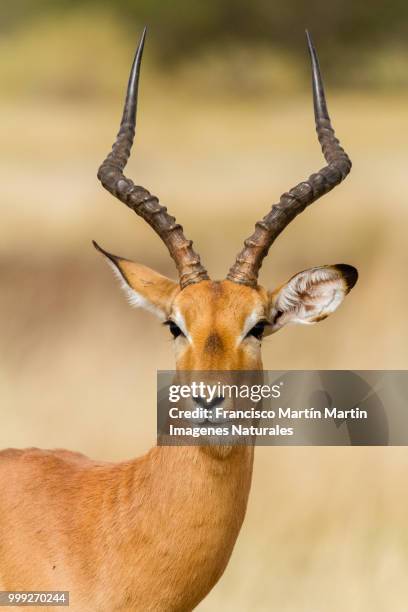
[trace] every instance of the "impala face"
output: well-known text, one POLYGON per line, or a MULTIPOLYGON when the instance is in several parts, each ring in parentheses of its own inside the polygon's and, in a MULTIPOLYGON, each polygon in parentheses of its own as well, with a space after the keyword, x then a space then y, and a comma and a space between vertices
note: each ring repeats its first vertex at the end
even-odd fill
POLYGON ((119 278, 131 304, 151 311, 167 326, 173 338, 177 370, 253 370, 262 369, 261 344, 264 337, 277 331, 289 323, 312 324, 321 321, 336 310, 357 280, 357 271, 351 266, 343 264, 314 268, 299 273, 275 291, 269 291, 259 286, 253 288, 227 280, 219 281, 204 280, 181 289, 179 284, 144 266, 110 254, 99 248, 119 278))
POLYGON ((260 347, 263 336, 268 325, 268 298, 265 291, 237 285, 226 280, 221 282, 204 281, 197 286, 191 285, 177 295, 174 301, 168 318, 170 331, 175 337, 176 368, 184 370, 249 370, 262 368, 260 347))

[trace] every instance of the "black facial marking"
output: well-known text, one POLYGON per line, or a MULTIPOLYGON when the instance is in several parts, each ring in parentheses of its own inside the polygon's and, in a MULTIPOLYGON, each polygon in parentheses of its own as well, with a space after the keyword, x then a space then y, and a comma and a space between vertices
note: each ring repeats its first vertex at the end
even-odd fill
POLYGON ((208 336, 208 337, 205 344, 205 350, 211 352, 219 351, 223 350, 223 342, 221 338, 218 333, 213 333, 208 336))

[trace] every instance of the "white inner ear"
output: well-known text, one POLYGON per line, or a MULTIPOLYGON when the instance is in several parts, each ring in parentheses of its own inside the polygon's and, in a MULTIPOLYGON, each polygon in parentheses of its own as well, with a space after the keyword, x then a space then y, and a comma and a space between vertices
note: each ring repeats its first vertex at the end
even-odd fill
POLYGON ((160 320, 165 321, 167 317, 165 312, 161 309, 150 302, 143 296, 132 288, 126 281, 117 267, 109 258, 105 257, 106 261, 112 270, 115 276, 118 280, 121 288, 125 293, 127 300, 131 307, 138 308, 142 308, 156 315, 160 320))
POLYGON ((326 317, 337 309, 345 297, 347 290, 346 284, 341 275, 335 268, 323 267, 309 270, 302 272, 290 279, 286 285, 282 287, 273 300, 272 305, 271 319, 275 322, 275 330, 288 323, 312 324, 326 317))

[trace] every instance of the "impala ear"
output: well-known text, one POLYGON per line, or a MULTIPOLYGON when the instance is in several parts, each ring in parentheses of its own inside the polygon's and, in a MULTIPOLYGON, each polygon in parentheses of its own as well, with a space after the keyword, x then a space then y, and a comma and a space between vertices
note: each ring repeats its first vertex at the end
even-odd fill
POLYGON ((125 290, 130 304, 135 307, 140 307, 152 312, 162 320, 166 320, 170 312, 171 306, 175 296, 180 291, 180 287, 178 283, 141 264, 136 263, 118 256, 110 254, 93 241, 93 244, 98 251, 101 252, 112 269, 121 282, 121 286, 125 290))
POLYGON ((270 319, 272 324, 269 328, 269 333, 273 333, 288 323, 312 324, 324 319, 338 308, 346 296, 356 283, 358 278, 358 273, 355 267, 344 264, 335 265, 312 268, 301 272, 292 277, 288 282, 270 294, 270 319))

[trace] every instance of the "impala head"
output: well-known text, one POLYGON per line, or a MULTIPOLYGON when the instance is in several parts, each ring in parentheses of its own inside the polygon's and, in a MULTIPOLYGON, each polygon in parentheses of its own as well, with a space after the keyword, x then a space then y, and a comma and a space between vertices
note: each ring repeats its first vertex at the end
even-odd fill
POLYGON ((212 282, 192 247, 192 242, 186 239, 182 228, 153 195, 124 176, 123 171, 129 157, 134 138, 139 74, 145 36, 144 32, 132 66, 120 130, 110 153, 99 169, 98 176, 104 187, 148 222, 166 245, 179 273, 179 282, 173 281, 142 265, 108 253, 95 243, 96 248, 103 253, 120 279, 132 304, 152 311, 168 328, 174 339, 177 368, 183 370, 249 370, 262 368, 260 347, 262 338, 277 331, 288 323, 312 324, 322 320, 336 310, 357 280, 357 270, 346 264, 325 265, 300 272, 276 289, 268 290, 258 285, 258 275, 262 262, 274 240, 292 220, 310 204, 339 184, 351 170, 351 162, 334 135, 327 109, 317 56, 309 35, 307 37, 312 66, 312 79, 316 130, 327 163, 325 167, 281 196, 279 201, 262 220, 256 223, 255 231, 245 242, 225 280, 212 282))

